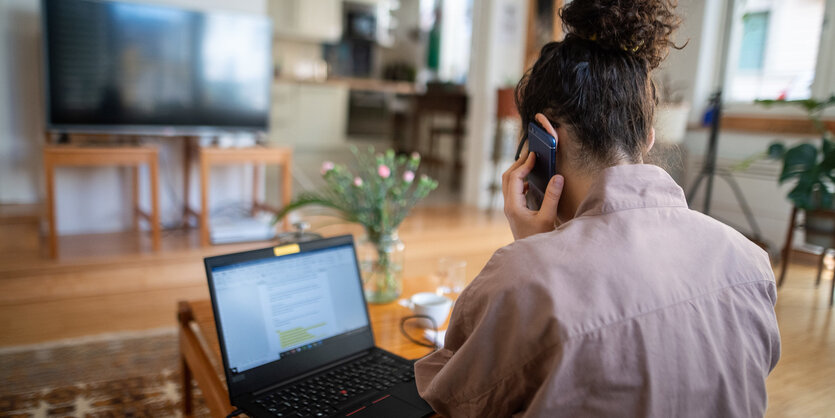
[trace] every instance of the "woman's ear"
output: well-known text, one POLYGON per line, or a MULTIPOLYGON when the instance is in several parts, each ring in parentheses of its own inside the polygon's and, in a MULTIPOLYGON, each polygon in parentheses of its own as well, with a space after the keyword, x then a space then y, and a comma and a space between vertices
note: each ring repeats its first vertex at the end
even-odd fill
POLYGON ((651 127, 650 133, 647 139, 647 143, 646 152, 648 153, 652 148, 655 142, 655 131, 654 127, 651 127))
POLYGON ((555 128, 551 124, 549 120, 541 113, 537 113, 535 116, 535 120, 540 124, 547 133, 558 139, 558 136, 555 128))

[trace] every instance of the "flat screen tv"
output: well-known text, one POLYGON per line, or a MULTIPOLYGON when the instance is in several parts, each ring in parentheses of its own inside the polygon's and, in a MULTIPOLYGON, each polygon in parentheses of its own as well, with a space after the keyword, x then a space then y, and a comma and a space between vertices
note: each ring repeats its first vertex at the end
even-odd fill
POLYGON ((231 13, 206 13, 139 3, 92 0, 43 0, 46 113, 47 125, 51 131, 94 131, 184 133, 224 130, 266 131, 268 124, 272 75, 271 48, 272 32, 270 20, 265 17, 231 13))

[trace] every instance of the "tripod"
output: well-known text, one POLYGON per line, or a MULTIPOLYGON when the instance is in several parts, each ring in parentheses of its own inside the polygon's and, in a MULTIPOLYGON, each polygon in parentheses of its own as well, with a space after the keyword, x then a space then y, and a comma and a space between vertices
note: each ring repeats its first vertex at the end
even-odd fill
POLYGON ((703 166, 687 195, 688 203, 692 202, 701 185, 702 181, 707 180, 702 212, 706 215, 710 216, 710 209, 714 178, 717 175, 724 180, 730 187, 743 212, 751 231, 752 236, 748 237, 753 241, 764 244, 759 226, 744 196, 740 187, 729 170, 717 168, 716 162, 718 153, 719 130, 722 113, 722 106, 723 85, 725 81, 726 75, 730 41, 730 30, 733 21, 735 4, 734 0, 727 0, 725 11, 725 25, 726 31, 723 37, 721 53, 719 63, 718 86, 709 101, 712 114, 708 147, 703 166))
POLYGON ((714 178, 717 175, 724 180, 730 187, 743 212, 752 233, 751 239, 758 242, 764 242, 761 235, 761 231, 750 207, 745 198, 741 188, 732 175, 728 170, 717 168, 716 162, 718 155, 719 130, 722 111, 722 92, 721 88, 710 97, 710 105, 713 114, 707 152, 705 157, 703 166, 687 195, 687 201, 692 202, 701 185, 702 181, 707 180, 702 212, 706 215, 710 215, 710 209, 714 178))

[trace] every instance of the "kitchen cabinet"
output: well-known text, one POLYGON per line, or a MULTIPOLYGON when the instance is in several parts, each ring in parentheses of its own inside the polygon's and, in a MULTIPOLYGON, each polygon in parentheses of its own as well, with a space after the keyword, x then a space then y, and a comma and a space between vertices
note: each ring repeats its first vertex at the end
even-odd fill
POLYGON ((299 149, 324 149, 342 146, 345 142, 348 104, 348 87, 342 85, 307 83, 279 82, 273 86, 273 100, 270 123, 270 142, 277 145, 290 146, 299 149))
POLYGON ((273 21, 275 35, 283 38, 321 42, 335 42, 339 40, 342 34, 342 0, 268 0, 268 13, 273 21))

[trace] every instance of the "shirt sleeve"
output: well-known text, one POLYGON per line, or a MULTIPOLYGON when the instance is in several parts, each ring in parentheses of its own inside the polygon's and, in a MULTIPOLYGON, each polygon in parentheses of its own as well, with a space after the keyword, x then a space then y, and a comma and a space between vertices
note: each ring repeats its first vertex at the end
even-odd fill
POLYGON ((528 263, 502 254, 502 249, 493 256, 484 269, 460 296, 453 311, 443 348, 417 362, 415 366, 416 381, 420 395, 439 413, 448 417, 509 416, 526 408, 527 397, 536 390, 546 377, 549 366, 543 367, 542 362, 549 363, 543 354, 553 348, 529 343, 533 341, 554 341, 546 335, 556 331, 553 323, 542 317, 540 307, 549 312, 550 297, 535 286, 520 284, 519 275, 530 274, 528 263))

